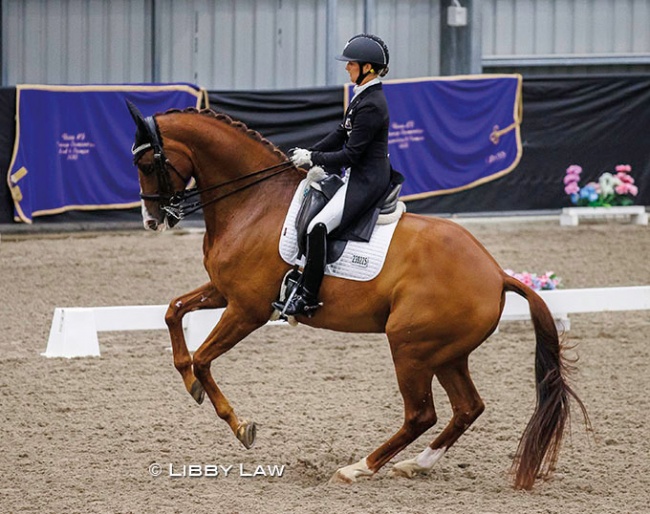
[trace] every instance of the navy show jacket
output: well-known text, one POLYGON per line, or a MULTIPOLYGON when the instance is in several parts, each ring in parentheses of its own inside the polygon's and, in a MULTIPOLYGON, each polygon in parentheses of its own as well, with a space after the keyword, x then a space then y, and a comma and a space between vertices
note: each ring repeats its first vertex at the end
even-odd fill
POLYGON ((334 236, 338 238, 365 241, 369 240, 374 223, 379 212, 379 204, 390 189, 391 169, 388 154, 388 143, 389 121, 388 107, 381 83, 372 85, 355 96, 350 103, 346 111, 343 122, 331 133, 311 148, 312 152, 311 159, 314 165, 319 165, 328 170, 335 169, 350 168, 349 181, 341 224, 334 232, 334 236), (370 224, 370 230, 366 227, 370 224))

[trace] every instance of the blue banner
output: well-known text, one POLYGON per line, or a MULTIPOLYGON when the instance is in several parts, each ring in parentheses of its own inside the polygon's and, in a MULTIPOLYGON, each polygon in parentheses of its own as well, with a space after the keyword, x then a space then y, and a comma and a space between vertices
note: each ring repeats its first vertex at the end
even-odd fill
POLYGON ((200 107, 204 92, 197 87, 187 84, 163 85, 78 86, 17 86, 16 127, 16 141, 7 179, 15 207, 14 220, 31 223, 33 217, 60 213, 71 210, 89 210, 131 208, 139 205, 139 185, 130 150, 136 129, 126 105, 126 100, 133 102, 145 116, 175 108, 200 107))
MULTIPOLYGON (((394 168, 403 173, 406 178, 402 191, 402 199, 413 200, 467 189, 497 178, 513 170, 521 159, 522 149, 520 137, 522 76, 518 75, 479 75, 475 76, 383 82, 390 115, 389 146, 390 160, 394 168)), ((346 85, 346 105, 353 93, 352 85, 346 85)))

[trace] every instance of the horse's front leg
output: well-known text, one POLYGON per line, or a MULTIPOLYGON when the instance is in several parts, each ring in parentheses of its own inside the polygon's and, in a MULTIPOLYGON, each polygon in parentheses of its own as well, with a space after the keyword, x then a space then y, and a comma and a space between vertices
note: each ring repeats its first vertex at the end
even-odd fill
POLYGON ((201 383, 197 381, 192 370, 192 359, 188 350, 182 326, 182 318, 189 312, 202 309, 221 308, 227 306, 224 298, 210 282, 173 300, 169 306, 165 318, 170 335, 173 354, 174 365, 181 375, 187 390, 200 405, 204 400, 204 391, 201 383))
POLYGON ((237 308, 230 303, 219 321, 206 340, 197 350, 194 354, 193 362, 194 374, 201 384, 213 404, 218 416, 227 422, 234 434, 246 448, 250 448, 254 442, 256 434, 256 428, 254 423, 246 421, 240 421, 229 402, 216 383, 210 371, 212 361, 230 349, 252 332, 266 323, 266 320, 257 320, 246 310, 237 308))

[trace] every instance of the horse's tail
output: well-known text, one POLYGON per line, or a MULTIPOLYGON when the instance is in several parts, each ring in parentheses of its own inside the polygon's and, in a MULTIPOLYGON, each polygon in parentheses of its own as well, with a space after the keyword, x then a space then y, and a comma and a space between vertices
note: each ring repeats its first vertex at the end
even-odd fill
POLYGON ((563 355, 564 346, 560 340, 554 320, 548 306, 538 294, 513 277, 504 276, 504 291, 512 291, 522 296, 528 301, 536 338, 535 365, 535 373, 537 400, 535 410, 519 442, 512 469, 515 476, 514 487, 520 489, 531 489, 537 476, 545 478, 551 474, 557 460, 566 424, 570 422, 570 400, 572 396, 582 411, 587 427, 590 426, 588 415, 582 402, 566 381, 571 371, 571 365, 563 355))

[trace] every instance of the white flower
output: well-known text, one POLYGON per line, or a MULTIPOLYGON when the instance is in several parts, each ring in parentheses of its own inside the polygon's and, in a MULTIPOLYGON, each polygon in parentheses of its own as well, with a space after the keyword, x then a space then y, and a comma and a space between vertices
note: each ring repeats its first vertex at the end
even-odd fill
POLYGON ((615 187, 621 184, 620 180, 609 172, 605 172, 600 176, 599 180, 599 184, 602 196, 608 196, 614 194, 615 187))

